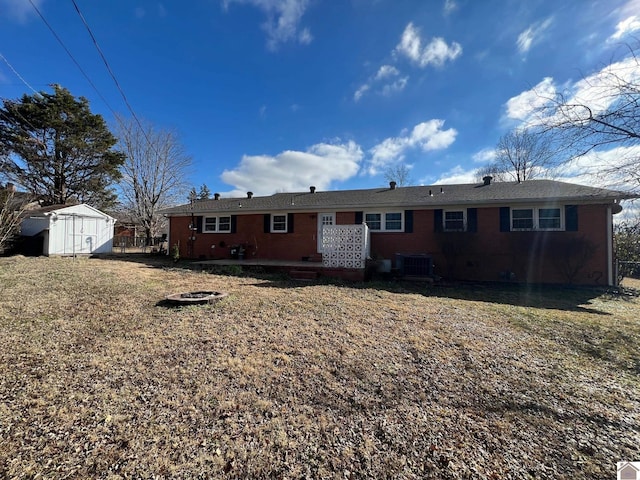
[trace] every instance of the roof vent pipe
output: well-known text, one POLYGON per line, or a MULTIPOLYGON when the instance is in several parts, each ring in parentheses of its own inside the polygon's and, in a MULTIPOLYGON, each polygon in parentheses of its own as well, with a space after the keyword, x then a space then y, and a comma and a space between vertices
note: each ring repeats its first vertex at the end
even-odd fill
POLYGON ((444 193, 444 190, 442 186, 440 189, 440 192, 441 194, 444 193))
POLYGON ((220 198, 220 194, 218 193, 214 193, 214 200, 219 200, 220 198))
POLYGON ((308 187, 310 188, 310 193, 313 193, 311 194, 315 193, 316 188, 317 187, 313 186, 308 187))
POLYGON ((249 191, 247 193, 247 198, 250 198, 248 199, 252 198, 253 194, 253 192, 249 191))
POLYGON ((484 176, 483 179, 484 185, 490 185, 493 178, 492 176, 484 176))
POLYGON ((390 181, 389 186, 390 184, 390 189, 393 190, 395 189, 397 184, 396 183, 395 181, 390 181))

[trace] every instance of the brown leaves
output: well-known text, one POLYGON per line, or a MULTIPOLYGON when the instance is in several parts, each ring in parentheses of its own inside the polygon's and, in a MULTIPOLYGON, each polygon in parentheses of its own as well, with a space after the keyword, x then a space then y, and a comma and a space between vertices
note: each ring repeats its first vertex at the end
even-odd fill
MULTIPOLYGON (((19 278, 4 284, 7 293, 0 305, 0 470, 2 476, 161 478, 518 478, 599 477, 607 475, 616 458, 638 458, 640 398, 637 375, 620 367, 620 359, 629 359, 639 332, 634 323, 640 311, 636 298, 623 303, 595 295, 589 307, 602 313, 568 309, 485 301, 489 291, 480 298, 456 298, 408 286, 403 291, 322 284, 302 287, 281 281, 219 276, 117 261, 26 259, 0 259, 0 281, 19 278), (171 291, 222 290, 232 294, 218 304, 170 309, 155 305, 171 291), (610 341, 623 333, 625 342, 610 341), (604 348, 610 354, 592 354, 604 348)), ((474 296, 460 287, 457 297, 474 296)))

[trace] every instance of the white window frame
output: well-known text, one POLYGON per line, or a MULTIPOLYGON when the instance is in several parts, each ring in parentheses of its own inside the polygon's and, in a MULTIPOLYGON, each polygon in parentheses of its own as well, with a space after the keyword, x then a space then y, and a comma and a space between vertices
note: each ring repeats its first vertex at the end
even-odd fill
MULTIPOLYGON (((444 232, 463 232, 467 231, 467 211, 466 207, 461 209, 453 209, 443 210, 442 219, 443 224, 442 227, 444 232), (447 228, 447 213, 462 213, 462 222, 463 224, 461 229, 455 229, 447 228)), ((458 221, 460 220, 455 220, 458 221)))
POLYGON ((219 216, 207 216, 203 217, 202 224, 202 233, 231 233, 231 215, 221 215, 219 216), (229 218, 228 222, 223 222, 226 224, 228 223, 229 228, 224 230, 220 230, 220 220, 224 218, 229 218), (213 229, 207 228, 207 219, 215 219, 215 224, 213 229))
MULTIPOLYGON (((391 233, 403 233, 405 230, 405 215, 403 210, 390 210, 388 211, 367 211, 363 212, 363 220, 368 226, 371 232, 378 233, 378 232, 391 233), (389 214, 400 214, 400 229, 387 229, 387 221, 386 216, 389 214), (366 215, 380 215, 380 229, 373 229, 366 221, 366 215)), ((393 220, 394 222, 397 220, 393 220)))
POLYGON ((273 233, 287 233, 288 231, 288 215, 289 214, 286 213, 282 214, 272 214, 270 218, 270 232, 273 233), (279 220, 278 224, 283 223, 284 227, 284 229, 283 230, 279 229, 275 229, 276 221, 276 217, 284 217, 284 222, 280 222, 279 220))
MULTIPOLYGON (((564 215, 564 208, 560 206, 519 206, 510 208, 510 227, 511 231, 564 231, 566 227, 564 215), (558 228, 540 228, 540 210, 559 210, 559 216, 560 224, 558 228), (532 210, 532 228, 514 228, 513 223, 514 219, 513 214, 514 210, 532 210)), ((548 217, 552 219, 557 217, 548 217)))

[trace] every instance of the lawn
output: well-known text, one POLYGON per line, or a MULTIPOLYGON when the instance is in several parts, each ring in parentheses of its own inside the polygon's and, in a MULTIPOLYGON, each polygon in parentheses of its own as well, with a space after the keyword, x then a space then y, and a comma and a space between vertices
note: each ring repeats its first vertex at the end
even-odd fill
POLYGON ((640 460, 640 299, 636 295, 568 288, 527 289, 511 286, 445 286, 376 282, 366 284, 296 283, 274 275, 233 276, 193 271, 156 260, 29 258, 0 258, 0 478, 335 478, 408 479, 431 478, 615 478, 616 460, 640 460), (227 291, 230 295, 216 304, 175 308, 162 301, 169 293, 199 290, 227 291))

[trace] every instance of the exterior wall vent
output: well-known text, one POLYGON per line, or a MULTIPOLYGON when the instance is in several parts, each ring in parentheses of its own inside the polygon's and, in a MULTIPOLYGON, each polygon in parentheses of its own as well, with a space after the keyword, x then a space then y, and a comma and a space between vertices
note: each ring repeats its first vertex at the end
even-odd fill
POLYGON ((396 253, 396 266, 402 275, 408 276, 427 277, 433 275, 433 260, 431 255, 427 254, 406 254, 396 253))

